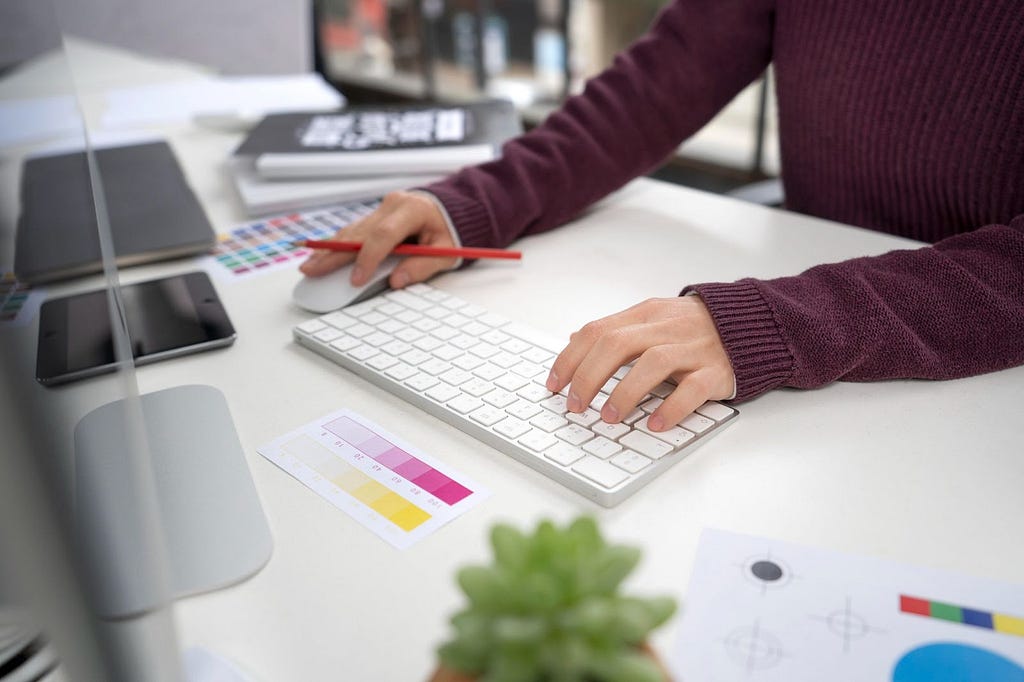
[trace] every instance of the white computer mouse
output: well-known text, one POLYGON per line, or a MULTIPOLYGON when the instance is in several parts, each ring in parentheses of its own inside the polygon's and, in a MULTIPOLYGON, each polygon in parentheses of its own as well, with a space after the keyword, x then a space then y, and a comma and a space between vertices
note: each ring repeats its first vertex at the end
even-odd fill
POLYGON ((292 292, 292 298, 295 304, 308 311, 321 314, 333 311, 369 298, 386 289, 388 276, 401 260, 396 257, 389 257, 383 261, 374 274, 365 285, 358 287, 353 286, 350 281, 350 266, 346 266, 337 271, 318 277, 303 276, 295 286, 292 292))

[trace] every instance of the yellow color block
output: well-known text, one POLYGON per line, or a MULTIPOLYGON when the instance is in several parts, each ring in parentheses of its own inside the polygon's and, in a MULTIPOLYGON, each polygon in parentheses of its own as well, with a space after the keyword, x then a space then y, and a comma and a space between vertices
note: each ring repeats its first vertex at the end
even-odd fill
POLYGON ((354 468, 350 468, 344 474, 330 479, 337 487, 351 494, 365 484, 371 479, 362 472, 354 468))
POLYGON ((423 523, 431 518, 429 514, 411 503, 407 503, 405 507, 387 518, 406 531, 411 531, 423 523))
POLYGON ((372 507, 376 501, 391 492, 385 486, 371 479, 356 489, 351 491, 351 495, 356 499, 368 506, 372 507))
POLYGON ((993 624, 994 630, 1003 633, 1016 635, 1024 637, 1024 618, 1015 617, 996 613, 993 616, 993 624))
POLYGON ((393 492, 389 493, 378 499, 372 504, 372 508, 387 519, 401 511, 410 504, 406 499, 393 492))

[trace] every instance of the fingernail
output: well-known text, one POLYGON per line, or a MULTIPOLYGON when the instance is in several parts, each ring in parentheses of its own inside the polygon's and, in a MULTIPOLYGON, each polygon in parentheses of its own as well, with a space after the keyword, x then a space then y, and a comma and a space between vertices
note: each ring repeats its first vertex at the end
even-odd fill
POLYGON ((618 410, 612 405, 610 403, 606 403, 602 410, 602 420, 609 423, 616 423, 620 421, 620 416, 618 410))
POLYGON ((574 412, 578 412, 582 411, 582 407, 581 400, 575 392, 570 392, 567 402, 567 406, 568 410, 574 412))
POLYGON ((395 274, 395 282, 396 288, 402 289, 410 283, 410 278, 408 274, 404 271, 400 271, 395 274))
POLYGON ((659 415, 652 415, 648 420, 648 426, 651 430, 655 431, 659 431, 663 430, 664 426, 664 419, 659 415))
POLYGON ((358 286, 363 284, 363 268, 360 266, 354 266, 351 276, 351 280, 352 284, 358 286))
POLYGON ((547 389, 553 392, 557 391, 559 385, 558 380, 557 374, 551 370, 545 384, 547 389))

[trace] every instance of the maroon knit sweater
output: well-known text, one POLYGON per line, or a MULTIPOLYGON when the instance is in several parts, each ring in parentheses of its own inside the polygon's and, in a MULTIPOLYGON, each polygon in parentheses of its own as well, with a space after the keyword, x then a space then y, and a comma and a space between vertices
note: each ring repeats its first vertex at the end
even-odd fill
POLYGON ((773 62, 776 76, 786 206, 792 210, 933 243, 930 247, 818 266, 793 277, 695 285, 711 311, 737 376, 737 399, 747 399, 778 386, 812 388, 836 380, 961 377, 1024 364, 1024 7, 1019 0, 676 0, 662 12, 650 31, 539 127, 505 146, 501 160, 464 170, 428 188, 445 204, 465 246, 498 246, 566 222, 591 203, 658 164, 773 62))

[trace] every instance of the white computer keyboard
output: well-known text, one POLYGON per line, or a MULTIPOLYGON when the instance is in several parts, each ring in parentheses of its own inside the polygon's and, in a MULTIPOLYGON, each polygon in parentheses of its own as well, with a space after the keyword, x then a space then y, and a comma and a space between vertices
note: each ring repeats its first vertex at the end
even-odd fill
POLYGON ((422 283, 397 291, 392 291, 298 325, 293 331, 297 342, 604 506, 612 507, 639 489, 736 418, 737 410, 716 402, 707 402, 675 428, 657 434, 646 429, 647 417, 674 387, 664 383, 620 424, 608 424, 599 419, 599 408, 627 367, 610 379, 589 409, 580 414, 567 412, 565 395, 550 393, 543 385, 560 345, 521 325, 422 283))

